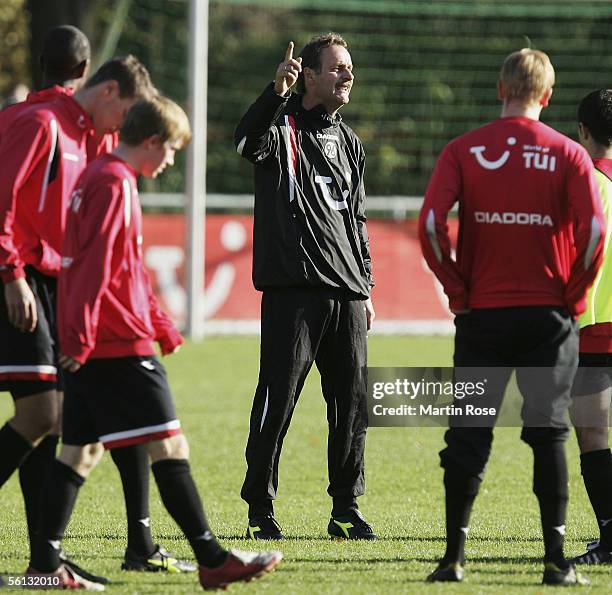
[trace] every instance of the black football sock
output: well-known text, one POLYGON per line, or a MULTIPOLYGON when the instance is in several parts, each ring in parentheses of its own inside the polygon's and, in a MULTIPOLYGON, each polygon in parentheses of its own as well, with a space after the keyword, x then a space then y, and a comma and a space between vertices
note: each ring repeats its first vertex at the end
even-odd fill
POLYGON ((19 469, 19 479, 24 500, 31 555, 33 554, 33 545, 40 518, 40 508, 42 504, 42 495, 52 471, 59 437, 55 435, 48 435, 33 449, 21 465, 19 469))
POLYGON ((128 532, 128 542, 127 547, 137 555, 145 557, 151 554, 156 549, 152 538, 149 515, 149 484, 150 464, 148 454, 144 445, 134 445, 125 447, 112 449, 111 456, 120 473, 123 489, 127 516, 128 532))
POLYGON ((443 560, 444 564, 458 562, 463 565, 465 561, 465 544, 467 536, 470 516, 474 501, 478 493, 481 482, 480 477, 469 475, 460 469, 446 468, 444 474, 446 518, 446 527, 447 541, 446 550, 443 560))
POLYGON ((607 551, 612 551, 612 454, 610 449, 581 453, 581 470, 585 486, 600 529, 600 545, 607 551))
POLYGON ((153 463, 152 470, 164 505, 189 541, 199 564, 209 567, 219 566, 224 562, 227 556, 227 552, 217 541, 208 524, 199 495, 191 474, 188 461, 184 459, 166 459, 153 463))
POLYGON ((568 564, 565 559, 563 550, 564 546, 565 524, 568 496, 568 475, 564 442, 550 442, 533 447, 534 463, 533 490, 538 499, 540 511, 545 551, 544 562, 552 562, 561 568, 566 568, 568 564))
POLYGON ((0 457, 0 488, 10 478, 13 473, 23 462, 27 456, 33 449, 32 445, 28 440, 6 423, 0 430, 0 452, 3 454, 0 457))
POLYGON ((60 566, 60 544, 71 516, 77 498, 78 492, 85 479, 70 467, 56 460, 53 465, 41 510, 41 517, 32 559, 31 566, 38 571, 48 573, 54 572, 60 566))

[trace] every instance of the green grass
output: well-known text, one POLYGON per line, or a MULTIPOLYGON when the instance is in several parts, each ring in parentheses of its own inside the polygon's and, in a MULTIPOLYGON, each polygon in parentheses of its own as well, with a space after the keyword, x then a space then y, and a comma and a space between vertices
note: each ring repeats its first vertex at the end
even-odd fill
MULTIPOLYGON (((519 439, 519 428, 498 429, 492 459, 474 512, 469 541, 466 581, 461 585, 426 585, 422 581, 444 549, 443 488, 437 454, 442 444, 441 428, 371 428, 367 444, 367 495, 360 499, 361 508, 382 539, 372 543, 332 542, 325 537, 330 505, 327 491, 325 411, 316 370, 312 372, 302 395, 283 451, 277 517, 289 539, 279 544, 285 558, 277 572, 257 583, 232 587, 234 592, 303 593, 544 593, 540 583, 542 549, 536 501, 531 491, 531 452, 519 439)), ((165 360, 176 399, 178 411, 191 446, 191 464, 213 528, 225 545, 245 549, 255 544, 242 539, 246 523, 246 506, 238 496, 245 468, 243 453, 258 365, 258 340, 254 338, 212 338, 199 345, 187 345, 180 354, 165 360)), ((125 573, 119 569, 126 538, 124 507, 119 477, 108 455, 82 489, 64 546, 83 566, 112 578, 111 593, 190 593, 199 591, 194 575, 165 575, 125 573)), ((369 339, 371 366, 451 365, 452 342, 447 338, 373 337, 369 339)), ((19 573, 27 564, 27 538, 17 477, 13 477, 2 491, 0 546, 0 573, 19 573)), ((580 476, 577 451, 573 437, 569 444, 571 498, 568 517, 567 554, 582 553, 585 541, 597 533, 580 476)), ((189 557, 191 552, 162 506, 156 488, 152 485, 151 500, 154 537, 181 556, 189 557)), ((612 592, 609 568, 588 569, 593 594, 612 592)), ((11 408, 9 396, 1 401, 0 414, 7 418, 11 408)))

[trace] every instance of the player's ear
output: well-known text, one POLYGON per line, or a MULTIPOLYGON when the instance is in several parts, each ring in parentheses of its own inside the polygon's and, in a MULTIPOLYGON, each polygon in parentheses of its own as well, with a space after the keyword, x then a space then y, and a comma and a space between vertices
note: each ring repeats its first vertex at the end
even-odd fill
POLYGON ((102 90, 102 94, 107 98, 119 97, 119 84, 116 80, 112 79, 105 81, 100 84, 103 86, 102 90))
POLYGON ((151 136, 146 139, 146 144, 147 148, 152 149, 156 149, 160 147, 163 143, 159 134, 156 134, 151 136))
POLYGON ((498 80, 497 85, 497 96, 498 100, 503 101, 504 101, 505 97, 505 91, 501 81, 498 80))
POLYGON ((579 122, 578 125, 579 139, 581 143, 584 142, 588 141, 590 134, 588 128, 581 122, 579 122))
POLYGON ((547 107, 549 104, 553 91, 552 87, 547 89, 546 89, 539 102, 542 107, 547 107))
POLYGON ((78 79, 84 78, 88 70, 89 66, 89 59, 84 60, 74 68, 73 75, 73 79, 77 80, 78 79))
POLYGON ((308 67, 304 67, 302 73, 303 73, 304 81, 304 89, 305 91, 308 87, 310 85, 314 82, 314 78, 315 72, 314 70, 308 67))

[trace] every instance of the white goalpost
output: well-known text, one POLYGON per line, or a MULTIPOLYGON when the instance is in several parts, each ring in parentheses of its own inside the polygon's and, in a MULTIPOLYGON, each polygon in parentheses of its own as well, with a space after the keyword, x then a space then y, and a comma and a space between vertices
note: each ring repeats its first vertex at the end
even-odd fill
POLYGON ((188 150, 186 177, 186 187, 188 203, 186 211, 188 232, 187 243, 187 307, 186 332, 192 340, 198 341, 202 339, 204 332, 204 259, 205 243, 204 226, 206 205, 207 111, 208 47, 208 18, 209 4, 208 0, 190 0, 189 37, 189 110, 193 134, 188 150))

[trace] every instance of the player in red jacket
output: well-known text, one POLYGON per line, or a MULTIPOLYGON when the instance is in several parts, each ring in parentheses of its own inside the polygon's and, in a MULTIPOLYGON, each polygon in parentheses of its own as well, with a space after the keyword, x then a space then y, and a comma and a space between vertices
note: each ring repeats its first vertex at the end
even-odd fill
POLYGON ((41 440, 55 423, 61 409, 61 388, 57 376, 55 322, 55 279, 60 263, 59 252, 64 228, 66 203, 77 177, 87 163, 87 141, 93 128, 105 134, 119 127, 127 109, 141 92, 153 89, 145 69, 132 57, 106 63, 83 88, 73 95, 69 89, 76 86, 88 67, 89 47, 86 37, 74 27, 60 27, 52 31, 47 38, 43 52, 44 84, 52 86, 30 97, 28 102, 11 107, 0 116, 0 154, 3 183, 0 193, 0 332, 4 339, 0 344, 0 390, 10 390, 15 402, 15 415, 0 431, 0 445, 3 455, 0 465, 0 486, 19 466, 30 536, 36 524, 37 503, 45 473, 54 458, 57 437, 41 440))
POLYGON ((274 568, 282 558, 280 552, 251 553, 226 550, 217 542, 208 525, 188 463, 188 446, 175 411, 164 368, 154 355, 153 341, 159 341, 163 355, 175 352, 183 340, 155 300, 142 258, 142 218, 136 176, 155 177, 173 163, 174 155, 190 138, 189 122, 183 111, 172 101, 161 97, 140 102, 131 109, 121 132, 121 141, 114 153, 98 158, 85 170, 72 196, 59 281, 58 324, 62 354, 59 361, 67 371, 62 450, 55 467, 39 533, 40 537, 29 572, 57 573, 67 587, 74 586, 58 556, 58 543, 62 538, 80 486, 99 459, 90 445, 100 442, 110 449, 129 444, 145 443, 152 461, 152 470, 165 506, 188 539, 200 566, 200 582, 204 588, 223 587, 231 582, 250 579, 274 568))
MULTIPOLYGON (((128 541, 122 568, 128 570, 169 571, 194 571, 197 567, 178 560, 153 541, 149 519, 149 472, 148 457, 143 446, 134 446, 112 450, 112 458, 120 473, 126 504, 128 541)), ((70 95, 82 87, 88 70, 90 55, 89 39, 78 29, 71 26, 59 26, 49 31, 45 38, 41 55, 42 89, 29 94, 26 101, 9 107, 0 112, 0 142, 4 133, 18 116, 36 106, 53 101, 60 95, 70 95)), ((63 384, 60 372, 57 378, 58 421, 47 435, 25 459, 18 469, 25 505, 30 543, 37 523, 38 499, 49 468, 54 459, 60 426, 63 384)), ((30 384, 31 379, 15 379, 16 374, 22 375, 24 361, 14 361, 0 359, 0 389, 12 390, 14 395, 36 389, 30 384)), ((109 153, 117 146, 118 132, 109 132, 100 136, 89 134, 86 140, 87 164, 101 154, 109 153)), ((55 312, 55 292, 53 279, 39 275, 39 280, 44 287, 43 295, 39 296, 44 305, 38 312, 55 312)), ((49 328, 49 338, 56 336, 54 315, 45 315, 49 328)), ((18 412, 17 419, 22 414, 24 401, 16 406, 18 412)), ((36 413, 39 419, 47 413, 37 408, 36 413)), ((19 338, 31 343, 31 338, 19 338)), ((31 276, 37 274, 31 270, 31 276)))
MULTIPOLYGON (((49 427, 50 431, 25 458, 19 468, 19 477, 24 500, 30 544, 37 524, 39 500, 46 473, 54 459, 60 428, 59 415, 54 416, 51 408, 40 408, 40 403, 29 402, 30 391, 38 392, 37 386, 32 384, 32 379, 17 379, 25 370, 15 369, 19 363, 2 357, 6 353, 14 350, 16 345, 11 341, 17 334, 19 346, 23 337, 11 326, 7 329, 8 321, 4 306, 4 287, 1 288, 0 301, 2 336, 9 338, 4 347, 0 347, 0 390, 10 390, 15 400, 15 417, 8 423, 18 432, 27 436, 31 423, 49 427)), ((83 80, 89 64, 90 48, 87 37, 75 27, 63 26, 52 29, 45 38, 41 55, 42 90, 29 92, 26 101, 11 105, 0 112, 0 143, 15 119, 24 113, 43 104, 51 102, 59 96, 70 94, 83 80)), ((7 437, 18 439, 9 429, 5 428, 0 431, 0 442, 7 465, 0 482, 4 482, 14 463, 10 453, 6 453, 7 437)), ((55 311, 55 304, 50 295, 53 282, 49 280, 39 298, 44 304, 44 309, 51 313, 55 311)), ((26 341, 30 342, 32 337, 27 337, 26 341)))
POLYGON ((582 580, 564 556, 563 547, 567 501, 567 469, 564 446, 568 433, 564 418, 570 399, 570 389, 577 365, 578 339, 575 317, 585 309, 585 294, 601 262, 605 224, 589 155, 582 147, 539 121, 541 110, 549 104, 555 75, 547 54, 525 48, 508 56, 501 70, 497 93, 503 102, 501 118, 455 139, 443 151, 432 174, 418 224, 423 255, 448 294, 450 308, 456 315, 455 380, 477 368, 488 381, 486 395, 454 401, 462 414, 451 416, 440 463, 445 470, 447 550, 437 569, 427 579, 431 581, 459 581, 463 576, 464 548, 470 512, 489 456, 496 414, 481 418, 470 418, 468 407, 483 406, 498 411, 513 368, 524 399, 522 439, 531 446, 534 456, 533 488, 540 505, 545 551, 544 584, 576 584, 582 580), (446 218, 454 203, 459 203, 459 229, 456 259, 452 259, 446 218))

